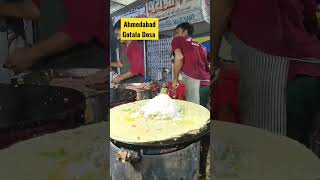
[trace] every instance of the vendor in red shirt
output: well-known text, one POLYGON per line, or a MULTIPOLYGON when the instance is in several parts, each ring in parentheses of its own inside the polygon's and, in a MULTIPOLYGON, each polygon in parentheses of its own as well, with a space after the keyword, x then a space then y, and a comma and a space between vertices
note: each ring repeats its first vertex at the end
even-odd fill
POLYGON ((120 20, 114 25, 115 33, 117 38, 123 46, 121 47, 123 47, 121 51, 121 58, 120 56, 121 61, 116 63, 111 63, 111 67, 114 67, 121 68, 121 74, 114 79, 113 78, 112 83, 116 84, 123 83, 140 83, 144 82, 144 61, 143 50, 142 46, 139 42, 135 41, 126 41, 120 40, 121 34, 120 27, 121 23, 120 20))
POLYGON ((193 34, 194 29, 192 25, 187 22, 178 25, 175 30, 174 38, 172 41, 172 52, 174 55, 174 68, 173 83, 173 87, 176 87, 178 83, 179 75, 181 73, 184 84, 185 84, 186 100, 200 105, 200 86, 208 85, 210 81, 210 76, 209 67, 207 59, 207 53, 205 49, 199 44, 193 41, 191 37, 193 34))
MULTIPOLYGON (((65 51, 79 45, 88 43, 89 41, 93 41, 106 51, 106 26, 105 1, 93 0, 89 1, 83 0, 64 0, 63 2, 66 15, 64 25, 61 29, 44 40, 40 41, 30 48, 18 48, 7 58, 6 66, 16 71, 23 71, 29 69, 37 62, 47 57, 52 56, 65 51)), ((34 0, 33 2, 29 1, 13 3, 0 4, 0 16, 7 17, 12 17, 30 19, 40 19, 40 12, 39 8, 40 4, 40 0, 34 0)))

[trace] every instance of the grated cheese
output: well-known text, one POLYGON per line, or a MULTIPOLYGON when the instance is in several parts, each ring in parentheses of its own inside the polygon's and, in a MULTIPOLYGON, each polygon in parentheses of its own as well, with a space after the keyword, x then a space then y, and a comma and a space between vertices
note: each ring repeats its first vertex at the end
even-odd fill
POLYGON ((140 116, 141 115, 145 118, 152 118, 156 120, 163 120, 167 119, 172 120, 176 120, 181 119, 181 107, 172 99, 166 94, 159 94, 159 95, 152 99, 144 106, 137 112, 132 114, 131 116, 132 118, 136 118, 140 116))

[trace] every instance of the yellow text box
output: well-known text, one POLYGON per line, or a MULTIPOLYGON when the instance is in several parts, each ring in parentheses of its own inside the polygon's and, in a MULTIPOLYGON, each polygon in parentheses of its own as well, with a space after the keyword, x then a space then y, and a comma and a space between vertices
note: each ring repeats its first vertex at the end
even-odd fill
POLYGON ((121 18, 121 35, 120 39, 123 40, 159 40, 159 22, 158 18, 121 18))

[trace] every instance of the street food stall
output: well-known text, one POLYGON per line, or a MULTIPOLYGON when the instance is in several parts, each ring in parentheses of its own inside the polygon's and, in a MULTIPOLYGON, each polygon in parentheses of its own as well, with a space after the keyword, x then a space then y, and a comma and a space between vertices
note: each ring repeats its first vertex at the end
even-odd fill
MULTIPOLYGON (((173 99, 165 93, 160 93, 160 90, 167 87, 172 80, 173 66, 172 62, 171 45, 172 38, 174 34, 174 30, 178 24, 185 22, 191 23, 195 29, 195 39, 200 43, 204 43, 206 47, 210 47, 209 38, 210 29, 209 24, 210 19, 209 2, 205 0, 201 1, 196 0, 186 1, 161 1, 150 0, 146 1, 137 1, 118 9, 112 6, 117 1, 111 2, 111 7, 111 9, 117 9, 110 13, 113 26, 122 18, 135 18, 139 17, 154 18, 159 18, 159 32, 160 36, 158 41, 146 41, 138 42, 143 45, 144 69, 144 77, 145 83, 133 83, 129 84, 125 83, 116 86, 110 84, 111 89, 116 95, 116 91, 131 90, 136 93, 136 99, 133 101, 121 101, 124 103, 119 103, 110 110, 110 163, 111 179, 117 180, 146 179, 199 179, 200 175, 200 160, 210 162, 209 158, 204 160, 200 156, 201 153, 200 142, 203 137, 209 133, 210 113, 205 107, 181 100, 173 99), (176 114, 181 118, 175 119, 176 114)), ((111 48, 111 54, 113 54, 113 62, 121 61, 121 46, 117 43, 113 42, 111 48)), ((114 68, 110 77, 122 70, 114 68)), ((111 36, 115 36, 114 30, 111 30, 111 36)), ((208 171, 206 179, 210 177, 208 171)))

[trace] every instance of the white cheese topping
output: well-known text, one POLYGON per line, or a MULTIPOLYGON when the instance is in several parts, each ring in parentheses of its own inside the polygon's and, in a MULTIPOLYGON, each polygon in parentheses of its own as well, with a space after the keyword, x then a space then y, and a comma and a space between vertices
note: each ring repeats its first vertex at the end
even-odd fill
POLYGON ((173 120, 177 120, 181 118, 181 107, 172 99, 166 94, 159 94, 159 95, 152 99, 144 106, 137 112, 133 114, 132 115, 131 117, 135 118, 141 115, 147 118, 153 117, 154 119, 161 120, 168 119, 173 120))

